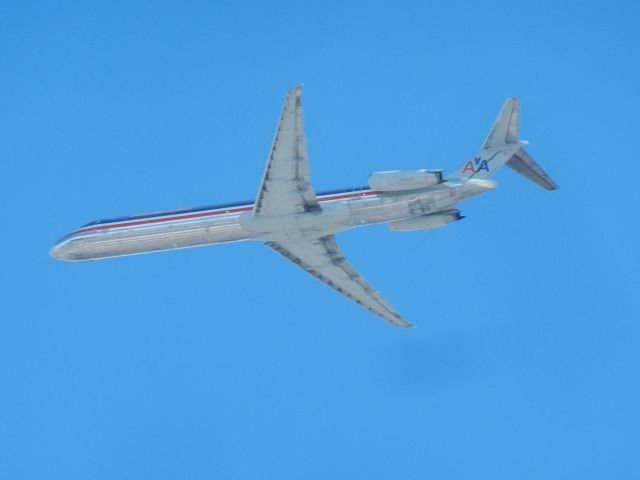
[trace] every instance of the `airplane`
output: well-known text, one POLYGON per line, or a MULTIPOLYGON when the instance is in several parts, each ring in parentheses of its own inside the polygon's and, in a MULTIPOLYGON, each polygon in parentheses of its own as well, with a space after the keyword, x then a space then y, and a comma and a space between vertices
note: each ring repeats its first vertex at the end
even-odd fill
POLYGON ((523 148, 528 142, 519 140, 520 101, 515 96, 507 99, 479 151, 456 171, 445 177, 442 170, 383 171, 372 173, 366 186, 315 193, 311 185, 301 97, 302 85, 296 85, 287 94, 271 150, 255 201, 134 215, 93 221, 65 235, 51 248, 50 255, 59 260, 82 261, 247 240, 258 240, 341 294, 397 327, 413 327, 358 272, 346 259, 336 240, 335 234, 360 226, 384 223, 394 232, 429 230, 447 225, 462 219, 458 204, 474 196, 494 189, 497 185, 491 178, 496 171, 505 165, 548 191, 559 188, 523 148))

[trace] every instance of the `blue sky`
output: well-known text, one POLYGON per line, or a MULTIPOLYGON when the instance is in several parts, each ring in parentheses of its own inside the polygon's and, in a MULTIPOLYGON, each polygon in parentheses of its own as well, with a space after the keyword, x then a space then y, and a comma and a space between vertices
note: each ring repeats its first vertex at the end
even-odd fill
POLYGON ((639 478, 640 330, 637 154, 640 66, 638 59, 640 7, 633 1, 587 2, 138 2, 3 2, 0 6, 0 101, 3 255, 0 333, 0 479, 257 478, 522 478, 639 478), (479 147, 505 97, 518 94, 522 100, 522 137, 532 142, 528 150, 562 187, 548 193, 507 170, 495 176, 500 188, 463 205, 466 220, 432 232, 391 233, 384 225, 347 232, 338 238, 351 261, 418 329, 397 330, 313 280, 258 243, 246 243, 79 264, 57 262, 47 256, 51 244, 61 235, 95 218, 253 198, 256 192, 286 89, 303 81, 312 178, 317 190, 363 184, 372 170, 458 167, 479 147))

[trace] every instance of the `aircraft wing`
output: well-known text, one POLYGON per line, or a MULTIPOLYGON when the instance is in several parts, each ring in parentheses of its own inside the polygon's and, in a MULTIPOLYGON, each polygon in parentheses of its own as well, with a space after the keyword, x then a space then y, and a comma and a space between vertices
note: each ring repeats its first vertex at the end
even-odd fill
POLYGON ((319 211, 320 207, 310 183, 308 165, 307 144, 304 130, 303 113, 301 98, 302 85, 298 85, 288 92, 277 129, 268 161, 257 196, 254 211, 254 215, 277 216, 282 216, 315 211, 319 211))
POLYGON ((394 325, 405 328, 412 327, 412 324, 403 319, 381 296, 378 292, 371 287, 345 258, 333 235, 307 241, 283 242, 268 242, 267 245, 309 273, 348 298, 394 325))

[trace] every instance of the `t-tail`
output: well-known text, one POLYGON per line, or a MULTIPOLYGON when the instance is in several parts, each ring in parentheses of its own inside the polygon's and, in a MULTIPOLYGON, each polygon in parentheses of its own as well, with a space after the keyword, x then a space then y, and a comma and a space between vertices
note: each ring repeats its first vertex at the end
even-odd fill
POLYGON ((465 181, 471 179, 489 179, 499 169, 505 165, 547 190, 556 190, 558 186, 533 159, 523 148, 529 142, 518 140, 519 131, 520 101, 518 97, 510 97, 505 102, 480 150, 458 170, 450 175, 449 178, 465 181))

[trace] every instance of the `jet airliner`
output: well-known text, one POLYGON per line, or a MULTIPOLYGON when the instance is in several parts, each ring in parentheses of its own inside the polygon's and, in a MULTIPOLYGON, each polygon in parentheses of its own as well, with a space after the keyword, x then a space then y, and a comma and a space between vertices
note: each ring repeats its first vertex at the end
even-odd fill
POLYGON ((384 223, 393 231, 431 230, 463 219, 457 207, 460 202, 496 187, 496 183, 490 179, 495 172, 505 165, 547 190, 557 190, 557 185, 523 149, 527 142, 518 140, 520 111, 518 98, 507 99, 479 151, 456 171, 445 177, 442 170, 386 171, 370 174, 368 185, 358 188, 315 193, 310 181, 301 96, 302 86, 298 85, 288 92, 267 163, 255 201, 136 215, 93 221, 63 236, 51 249, 51 255, 59 260, 81 261, 246 240, 259 240, 330 287, 399 328, 412 326, 363 278, 345 258, 335 238, 337 233, 360 226, 384 223))

